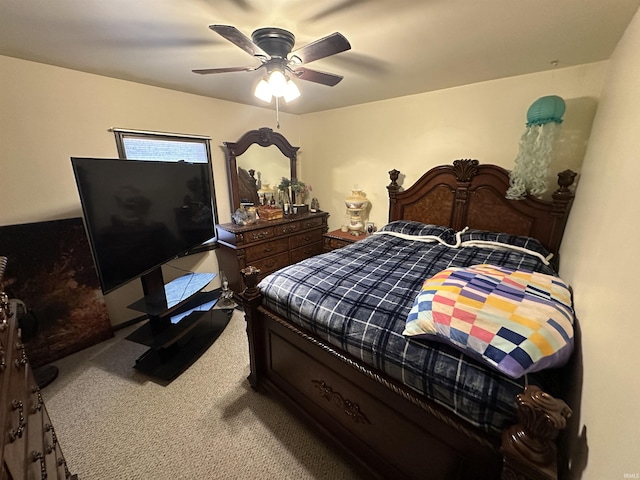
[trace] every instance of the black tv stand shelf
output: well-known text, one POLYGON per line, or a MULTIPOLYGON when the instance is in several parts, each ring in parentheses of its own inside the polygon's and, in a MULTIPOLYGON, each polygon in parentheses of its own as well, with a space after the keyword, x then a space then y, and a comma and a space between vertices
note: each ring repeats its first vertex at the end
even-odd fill
POLYGON ((199 358, 218 337, 227 325, 232 313, 231 309, 212 309, 220 294, 219 290, 205 292, 201 291, 216 275, 211 273, 189 273, 164 285, 161 279, 161 273, 153 272, 149 278, 143 280, 144 297, 130 305, 129 308, 147 313, 150 318, 146 323, 126 337, 125 339, 150 347, 144 354, 137 359, 134 368, 161 381, 170 382, 182 373, 199 358))

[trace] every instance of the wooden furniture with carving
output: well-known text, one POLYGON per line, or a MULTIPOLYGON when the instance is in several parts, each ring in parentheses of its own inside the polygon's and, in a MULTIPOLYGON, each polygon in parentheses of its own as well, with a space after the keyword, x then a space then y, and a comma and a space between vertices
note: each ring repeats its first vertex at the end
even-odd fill
MULTIPOLYGON (((0 424, 2 428, 0 439, 0 480, 35 479, 77 479, 69 471, 54 428, 50 419, 27 357, 15 316, 10 310, 7 296, 0 291, 0 424)), ((0 257, 0 287, 6 261, 6 257, 0 257)))
POLYGON ((327 230, 327 212, 318 212, 300 215, 289 215, 279 219, 269 221, 259 220, 255 225, 238 225, 230 223, 218 225, 218 241, 220 248, 216 251, 220 269, 224 271, 229 281, 229 287, 236 293, 240 293, 242 289, 240 270, 251 265, 261 270, 261 278, 281 268, 323 252, 323 235, 327 230))
MULTIPOLYGON (((263 295, 257 285, 264 274, 245 258, 242 272, 246 288, 241 296, 244 305, 250 354, 250 383, 254 389, 268 392, 304 420, 339 451, 346 455, 371 478, 409 478, 494 480, 499 479, 549 480, 557 478, 559 457, 567 464, 567 453, 556 447, 556 436, 564 427, 571 410, 564 401, 530 387, 513 399, 512 410, 517 412, 518 424, 505 427, 501 434, 479 429, 457 414, 354 355, 263 305, 263 295)), ((529 197, 516 201, 505 199, 505 193, 509 186, 509 173, 502 168, 492 165, 481 165, 475 160, 456 160, 454 164, 435 167, 426 173, 412 186, 402 191, 397 182, 400 171, 390 171, 389 200, 389 220, 411 220, 460 230, 467 226, 474 229, 534 237, 549 251, 557 255, 574 195, 569 189, 576 174, 567 170, 558 175, 560 188, 554 193, 552 202, 529 197)), ((563 376, 561 385, 569 385, 572 379, 563 376)))
POLYGON ((282 177, 286 175, 289 179, 297 178, 297 152, 299 148, 290 144, 284 136, 266 127, 246 132, 235 142, 224 142, 229 176, 229 185, 231 196, 231 206, 233 211, 240 207, 242 202, 252 202, 258 206, 257 181, 255 175, 259 174, 262 181, 266 178, 270 178, 274 186, 279 182, 282 177), (242 159, 248 156, 246 151, 252 146, 276 148, 283 156, 277 161, 283 165, 274 171, 264 171, 269 163, 267 153, 263 152, 266 158, 258 159, 252 158, 248 166, 242 159), (243 188, 241 188, 240 175, 244 176, 243 188), (239 164, 245 165, 243 169, 239 164), (243 170, 243 175, 239 172, 243 170))
POLYGON ((337 229, 332 231, 325 233, 323 237, 323 251, 328 252, 351 244, 366 237, 366 234, 362 233, 361 235, 356 236, 352 234, 348 231, 344 233, 341 229, 337 229))

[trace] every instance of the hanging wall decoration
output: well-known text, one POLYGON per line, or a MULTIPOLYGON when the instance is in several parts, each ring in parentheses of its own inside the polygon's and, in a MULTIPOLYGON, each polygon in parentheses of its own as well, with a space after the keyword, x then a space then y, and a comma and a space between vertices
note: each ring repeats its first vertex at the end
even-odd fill
POLYGON ((510 187, 505 194, 508 199, 522 199, 528 194, 535 196, 539 196, 547 190, 547 169, 552 157, 553 147, 566 107, 564 100, 560 97, 555 95, 540 97, 528 108, 526 128, 520 140, 519 149, 514 168, 510 175, 510 187))

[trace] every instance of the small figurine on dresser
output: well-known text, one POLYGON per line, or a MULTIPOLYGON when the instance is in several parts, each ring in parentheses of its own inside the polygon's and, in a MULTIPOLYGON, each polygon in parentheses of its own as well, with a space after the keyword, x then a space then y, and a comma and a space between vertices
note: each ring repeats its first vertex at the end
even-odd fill
POLYGON ((315 197, 313 197, 311 201, 310 207, 310 211, 316 213, 314 212, 320 211, 320 208, 318 199, 315 197))

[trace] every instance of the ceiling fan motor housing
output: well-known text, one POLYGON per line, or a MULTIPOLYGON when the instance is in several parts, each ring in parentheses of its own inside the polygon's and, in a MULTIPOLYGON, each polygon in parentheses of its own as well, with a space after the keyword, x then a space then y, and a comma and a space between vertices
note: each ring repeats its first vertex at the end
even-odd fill
POLYGON ((252 34, 252 41, 272 57, 286 59, 288 54, 290 53, 295 43, 295 37, 293 34, 286 30, 274 27, 268 27, 255 30, 252 34))

